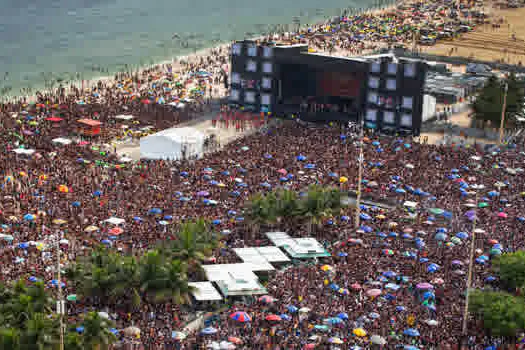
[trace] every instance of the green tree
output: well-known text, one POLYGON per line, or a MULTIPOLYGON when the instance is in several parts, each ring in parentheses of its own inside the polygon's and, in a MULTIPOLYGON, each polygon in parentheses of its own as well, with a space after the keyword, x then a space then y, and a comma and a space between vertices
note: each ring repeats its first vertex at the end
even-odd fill
POLYGON ((181 224, 175 234, 176 238, 172 243, 172 257, 178 259, 187 264, 191 272, 196 272, 200 270, 200 266, 205 258, 211 255, 217 244, 217 241, 207 222, 201 219, 194 222, 189 222, 181 224))
POLYGON ((483 326, 492 336, 515 337, 518 331, 525 329, 525 303, 523 299, 503 292, 484 291, 476 290, 469 294, 469 302, 470 312, 483 322, 483 326))
POLYGON ((472 105, 475 119, 481 122, 485 127, 489 123, 492 127, 499 128, 501 121, 501 114, 503 106, 505 81, 508 85, 508 89, 505 113, 505 127, 510 127, 514 125, 516 115, 522 112, 525 99, 523 87, 521 83, 517 81, 515 76, 512 74, 505 80, 500 80, 494 76, 490 77, 472 105))
POLYGON ((493 259, 492 266, 495 272, 499 275, 501 284, 503 288, 513 293, 516 289, 525 287, 525 251, 516 251, 516 252, 505 254, 493 259))
POLYGON ((180 303, 188 300, 188 294, 191 290, 188 285, 186 273, 186 266, 184 262, 176 259, 169 259, 157 250, 153 250, 144 255, 140 262, 140 291, 145 294, 146 298, 151 302, 157 303, 161 302, 170 301, 180 303))
POLYGON ((85 349, 108 349, 110 345, 116 341, 116 336, 109 330, 112 325, 110 321, 102 317, 96 312, 91 312, 84 316, 83 322, 84 330, 82 334, 82 341, 85 349))

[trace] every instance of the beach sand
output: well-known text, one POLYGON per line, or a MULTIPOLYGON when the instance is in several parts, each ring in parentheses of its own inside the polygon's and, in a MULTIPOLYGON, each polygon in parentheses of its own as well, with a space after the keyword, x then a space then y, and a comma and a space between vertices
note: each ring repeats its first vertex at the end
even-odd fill
POLYGON ((504 21, 499 28, 495 28, 490 24, 478 26, 475 31, 465 34, 461 38, 451 41, 439 42, 437 45, 429 47, 425 46, 419 46, 422 52, 440 55, 448 56, 451 50, 454 49, 452 56, 471 57, 478 60, 491 61, 501 61, 512 64, 525 64, 525 8, 519 8, 515 9, 503 9, 505 10, 492 9, 488 12, 492 18, 503 18, 504 21), (511 39, 513 34, 516 40, 511 39))

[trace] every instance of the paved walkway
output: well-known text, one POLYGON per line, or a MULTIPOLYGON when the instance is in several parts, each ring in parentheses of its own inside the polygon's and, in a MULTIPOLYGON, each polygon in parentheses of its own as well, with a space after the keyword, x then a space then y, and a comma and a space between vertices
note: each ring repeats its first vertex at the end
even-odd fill
MULTIPOLYGON (((196 129, 208 136, 214 134, 216 139, 221 147, 223 147, 236 139, 256 132, 258 129, 249 129, 242 131, 238 131, 234 128, 229 128, 213 127, 212 123, 212 119, 215 114, 211 113, 195 120, 194 120, 175 126, 176 127, 191 127, 196 129)), ((116 146, 118 156, 125 156, 135 160, 140 160, 140 146, 138 142, 134 143, 124 143, 116 146)))

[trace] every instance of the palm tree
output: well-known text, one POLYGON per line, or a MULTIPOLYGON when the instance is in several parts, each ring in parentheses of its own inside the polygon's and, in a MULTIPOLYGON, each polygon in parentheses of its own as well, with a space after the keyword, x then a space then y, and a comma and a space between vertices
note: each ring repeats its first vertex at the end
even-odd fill
POLYGON ((186 264, 182 260, 174 259, 168 259, 158 251, 154 250, 145 254, 141 260, 140 279, 140 291, 145 294, 147 299, 155 303, 159 302, 170 301, 181 303, 188 300, 188 294, 191 290, 188 285, 186 272, 187 268, 186 264))
POLYGON ((25 329, 21 332, 20 341, 22 348, 30 350, 40 350, 49 349, 57 342, 58 336, 59 326, 55 319, 49 318, 46 314, 40 313, 33 313, 28 321, 27 320, 25 329))
POLYGON ((327 197, 321 187, 316 186, 312 186, 308 189, 307 196, 301 202, 301 212, 304 217, 307 218, 307 229, 308 233, 312 233, 319 224, 320 226, 322 218, 327 216, 331 212, 327 206, 327 197))
POLYGON ((297 216, 301 214, 300 201, 296 191, 288 190, 281 190, 278 195, 277 207, 275 208, 278 223, 282 223, 284 218, 286 219, 284 223, 288 226, 293 227, 297 216))
POLYGON ((85 350, 82 343, 82 337, 75 331, 71 331, 66 334, 65 339, 65 349, 70 350, 85 350))
POLYGON ((20 348, 20 336, 18 330, 15 328, 0 328, 0 348, 3 349, 8 349, 19 350, 20 348))
POLYGON ((186 264, 190 273, 201 273, 201 265, 204 259, 212 254, 213 250, 217 246, 217 241, 205 220, 200 219, 195 222, 183 223, 176 233, 176 239, 172 242, 171 251, 171 257, 180 260, 186 264))
POLYGON ((108 349, 110 345, 114 343, 116 339, 115 335, 109 330, 112 325, 110 321, 102 317, 96 312, 91 312, 85 315, 83 322, 84 330, 82 337, 83 339, 84 349, 108 349))
POLYGON ((277 210, 278 202, 277 198, 272 191, 265 196, 259 193, 252 196, 249 201, 246 209, 251 228, 251 232, 254 234, 258 233, 263 225, 271 225, 277 222, 277 210))

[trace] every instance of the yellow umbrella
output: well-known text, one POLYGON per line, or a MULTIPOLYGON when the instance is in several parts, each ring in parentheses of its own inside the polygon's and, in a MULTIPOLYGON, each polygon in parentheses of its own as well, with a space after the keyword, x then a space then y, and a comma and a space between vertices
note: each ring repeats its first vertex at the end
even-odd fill
POLYGON ((100 229, 96 226, 94 226, 92 225, 87 227, 83 230, 86 232, 93 232, 98 230, 100 229))
POLYGON ((359 337, 363 337, 367 335, 367 332, 362 328, 357 328, 353 330, 353 334, 359 337))
POLYGON ((61 225, 67 223, 67 221, 62 219, 55 219, 54 218, 53 223, 57 225, 61 225))
POLYGON ((340 176, 340 180, 339 178, 340 183, 344 183, 348 182, 348 178, 344 176, 342 176, 341 178, 340 176))
POLYGON ((322 267, 321 265, 321 270, 327 272, 325 271, 329 271, 333 269, 334 268, 329 265, 323 265, 322 267))
POLYGON ((382 214, 380 214, 375 217, 378 219, 382 219, 380 220, 386 219, 386 216, 382 214))

